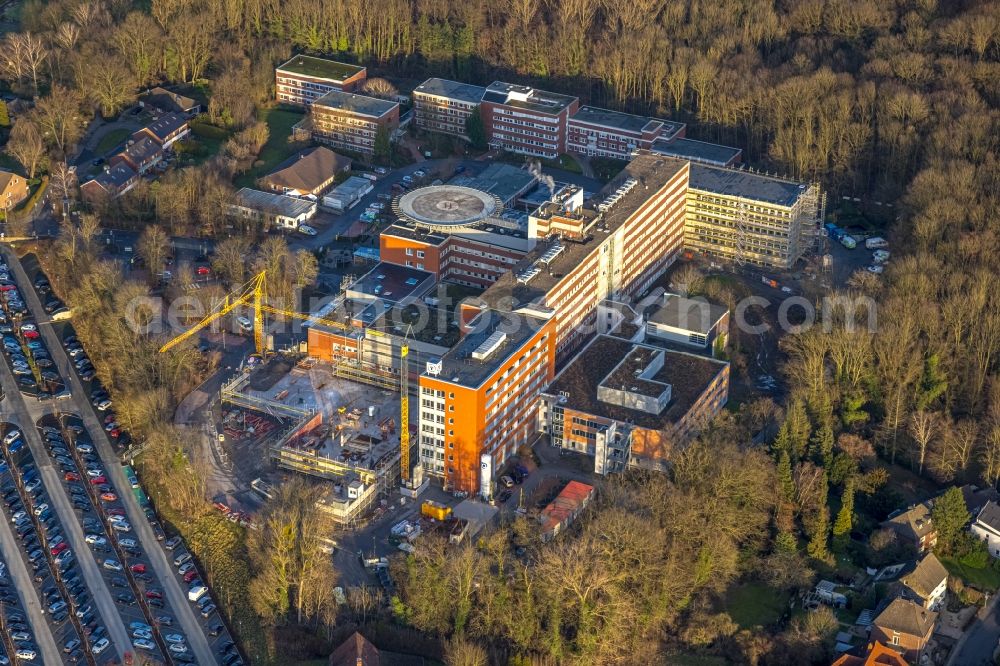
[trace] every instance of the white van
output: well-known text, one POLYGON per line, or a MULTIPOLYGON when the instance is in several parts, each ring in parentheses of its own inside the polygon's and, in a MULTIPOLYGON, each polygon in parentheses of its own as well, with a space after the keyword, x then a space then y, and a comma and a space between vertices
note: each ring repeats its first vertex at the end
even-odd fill
POLYGON ((196 602, 203 596, 208 592, 208 588, 203 585, 199 585, 188 590, 188 597, 190 602, 196 602))
POLYGON ((253 331, 253 322, 246 317, 242 316, 237 316, 236 320, 242 332, 249 333, 253 331))

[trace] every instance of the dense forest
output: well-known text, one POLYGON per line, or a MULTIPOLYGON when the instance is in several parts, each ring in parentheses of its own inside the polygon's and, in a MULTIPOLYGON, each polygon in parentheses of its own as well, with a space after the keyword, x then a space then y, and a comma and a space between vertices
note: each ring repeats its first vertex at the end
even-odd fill
MULTIPOLYGON (((828 326, 784 339, 789 398, 779 405, 766 398, 731 407, 662 475, 629 474, 603 483, 597 503, 571 533, 543 546, 523 519, 453 551, 430 539, 392 565, 400 589, 386 612, 361 589, 348 595, 356 617, 407 627, 441 643, 449 665, 573 663, 660 663, 668 654, 693 653, 748 664, 826 663, 838 620, 828 611, 783 617, 759 630, 739 618, 731 591, 743 587, 788 595, 811 586, 819 575, 838 579, 906 554, 876 523, 910 500, 903 486, 933 494, 954 483, 1000 481, 1000 112, 1000 5, 983 0, 961 2, 849 0, 640 0, 632 3, 591 0, 336 0, 151 0, 26 0, 19 30, 3 39, 2 77, 34 107, 14 117, 6 150, 33 177, 48 174, 58 195, 73 193, 66 163, 95 112, 112 117, 132 103, 138 90, 155 83, 191 84, 208 92, 208 121, 233 133, 216 159, 171 173, 153 188, 140 188, 122 205, 151 209, 164 228, 222 234, 215 211, 268 138, 255 113, 272 99, 273 65, 300 50, 364 63, 406 92, 408 84, 431 75, 482 83, 501 78, 579 95, 588 102, 687 121, 690 136, 744 147, 755 166, 825 182, 835 202, 844 195, 893 204, 893 258, 884 276, 857 274, 844 295, 870 295, 878 304, 874 335, 859 312, 833 311, 828 326)), ((108 384, 140 397, 128 416, 158 434, 158 461, 146 469, 164 480, 163 509, 211 523, 211 507, 198 496, 197 470, 182 462, 177 435, 164 426, 177 399, 205 370, 186 349, 153 362, 154 345, 131 339, 115 305, 146 291, 94 259, 93 239, 98 217, 66 231, 53 254, 66 260, 53 268, 70 303, 93 303, 107 321, 83 327, 82 335, 130 360, 126 366, 101 365, 108 384)), ((241 624, 261 663, 297 653, 314 642, 279 638, 332 625, 328 601, 305 597, 305 572, 283 576, 280 599, 249 593, 274 587, 268 558, 255 556, 247 572, 244 535, 208 525, 191 547, 214 564, 230 617, 258 612, 270 634, 263 639, 241 624)), ((988 568, 979 545, 951 532, 938 546, 941 557, 988 568)), ((269 509, 273 528, 256 547, 280 549, 283 525, 306 522, 299 499, 292 510, 269 509)), ((257 251, 257 262, 285 261, 290 284, 314 268, 297 268, 277 247, 257 251)), ((233 278, 250 242, 236 238, 228 249, 233 278)), ((146 238, 151 258, 161 231, 146 238)))

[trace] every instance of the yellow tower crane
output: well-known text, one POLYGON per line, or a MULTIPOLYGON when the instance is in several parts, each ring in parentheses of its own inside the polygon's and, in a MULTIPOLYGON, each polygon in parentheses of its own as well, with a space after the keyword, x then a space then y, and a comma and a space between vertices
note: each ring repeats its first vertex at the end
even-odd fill
MULTIPOLYGON (((166 342, 159 351, 164 352, 193 337, 216 321, 240 307, 252 308, 254 313, 254 331, 256 351, 264 359, 266 352, 264 329, 264 313, 306 320, 312 323, 327 327, 346 330, 353 329, 351 325, 316 316, 273 307, 266 303, 266 272, 262 271, 238 289, 227 295, 223 303, 191 328, 166 342)), ((411 477, 410 462, 409 400, 409 368, 408 364, 409 340, 413 326, 408 326, 400 351, 400 433, 401 473, 403 482, 409 482, 411 477)))

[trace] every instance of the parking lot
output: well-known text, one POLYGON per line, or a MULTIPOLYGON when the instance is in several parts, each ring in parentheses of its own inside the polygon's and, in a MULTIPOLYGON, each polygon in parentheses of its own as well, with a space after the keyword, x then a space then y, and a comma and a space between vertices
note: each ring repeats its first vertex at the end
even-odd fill
MULTIPOLYGON (((19 385, 6 363, 2 371, 7 398, 2 407, 13 414, 15 422, 33 424, 25 434, 29 448, 21 444, 14 453, 31 448, 42 469, 43 486, 56 509, 69 546, 59 547, 53 558, 68 550, 84 575, 87 599, 78 605, 98 619, 91 628, 82 623, 75 633, 82 645, 73 649, 87 650, 91 642, 87 632, 104 626, 110 640, 99 658, 120 660, 128 653, 162 663, 223 663, 227 666, 238 666, 242 661, 207 591, 196 602, 188 601, 188 590, 200 576, 193 561, 173 564, 183 545, 173 553, 163 545, 169 540, 148 503, 133 472, 119 463, 117 452, 129 443, 129 436, 117 422, 112 401, 95 376, 87 356, 69 324, 49 321, 46 315, 33 319, 35 312, 44 312, 45 278, 29 260, 30 274, 18 264, 11 268, 10 284, 33 284, 17 292, 24 311, 18 314, 17 329, 30 319, 39 335, 26 340, 40 340, 69 391, 61 387, 51 397, 41 396, 23 381, 19 385)), ((53 639, 60 649, 73 639, 62 628, 53 639)), ((76 616, 76 603, 69 616, 70 624, 76 616)), ((93 619, 85 612, 83 620, 93 619)))

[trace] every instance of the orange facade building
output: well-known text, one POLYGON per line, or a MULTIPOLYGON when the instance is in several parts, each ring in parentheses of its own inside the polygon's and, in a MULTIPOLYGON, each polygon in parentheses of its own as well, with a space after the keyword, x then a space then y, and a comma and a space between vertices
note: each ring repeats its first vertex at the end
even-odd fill
POLYGON ((442 477, 447 489, 471 493, 489 492, 494 474, 521 446, 532 442, 536 431, 538 396, 553 377, 555 365, 553 341, 555 324, 551 317, 524 315, 486 311, 480 315, 460 342, 438 361, 429 363, 419 380, 419 457, 426 473, 442 477))

